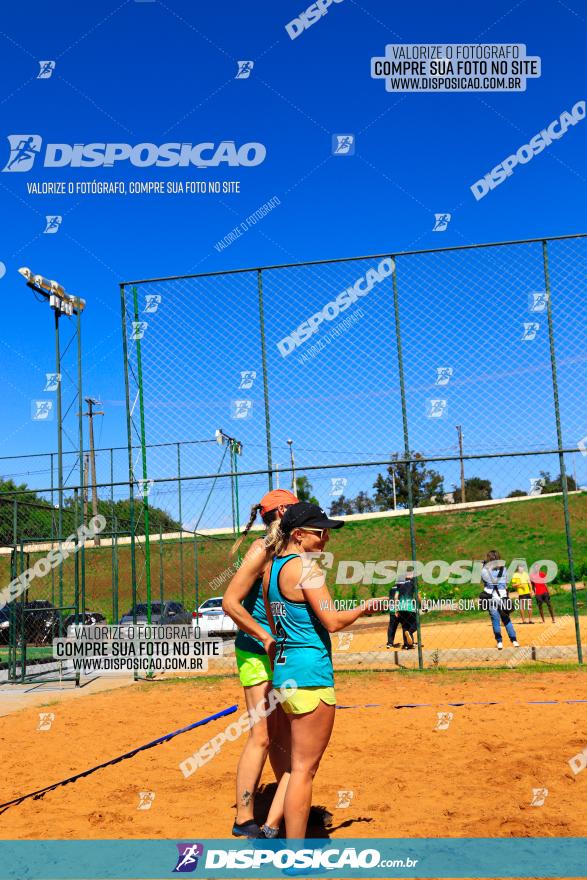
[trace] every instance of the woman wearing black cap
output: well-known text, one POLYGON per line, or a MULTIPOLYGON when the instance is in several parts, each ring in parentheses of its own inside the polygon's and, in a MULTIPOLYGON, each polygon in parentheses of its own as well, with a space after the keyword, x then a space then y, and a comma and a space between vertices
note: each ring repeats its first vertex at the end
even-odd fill
POLYGON ((301 502, 288 507, 282 519, 272 524, 267 537, 267 547, 276 554, 270 567, 266 570, 263 581, 264 595, 270 624, 276 636, 277 646, 274 663, 273 686, 278 691, 285 684, 282 705, 290 723, 291 735, 291 773, 285 798, 286 835, 288 839, 300 839, 305 837, 312 796, 312 782, 332 732, 335 710, 335 698, 330 633, 340 631, 355 622, 362 614, 377 610, 380 600, 370 600, 354 610, 336 611, 322 572, 315 563, 329 539, 329 530, 342 527, 344 522, 330 519, 318 505, 301 502), (297 688, 291 693, 292 680, 297 688))

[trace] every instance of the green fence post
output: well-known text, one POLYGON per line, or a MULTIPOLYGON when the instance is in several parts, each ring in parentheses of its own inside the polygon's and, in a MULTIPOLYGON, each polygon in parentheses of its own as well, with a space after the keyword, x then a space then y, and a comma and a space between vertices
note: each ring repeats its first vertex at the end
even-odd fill
POLYGON ((238 537, 240 534, 240 513, 239 506, 238 483, 238 456, 235 443, 233 443, 234 449, 233 459, 234 461, 234 466, 235 506, 235 511, 236 517, 235 521, 236 527, 236 533, 238 537))
POLYGON ((118 526, 117 517, 113 514, 112 523, 112 528, 113 532, 112 539, 113 573, 112 608, 112 623, 117 624, 119 616, 118 599, 119 570, 118 563, 118 526))
POLYGON ((164 574, 163 565, 164 561, 163 556, 163 544, 162 525, 160 521, 159 534, 159 575, 160 597, 160 601, 162 606, 164 603, 164 574))
POLYGON ((115 590, 117 591, 117 574, 115 558, 115 536, 114 493, 114 450, 111 446, 110 451, 110 475, 111 479, 110 492, 111 531, 111 598, 112 620, 113 624, 117 623, 117 596, 115 590))
MULTIPOLYGON (((417 550, 416 545, 412 477, 411 469, 412 465, 409 437, 403 358, 399 306, 396 259, 391 255, 394 265, 392 274, 397 353, 402 412, 402 417, 404 444, 404 456, 406 460, 409 515, 410 543, 412 560, 415 564, 417 550)), ((418 578, 414 576, 415 592, 415 606, 418 640, 418 661, 419 669, 423 669, 423 660, 421 642, 421 627, 419 605, 419 597, 418 578)))
POLYGON ((548 256, 547 241, 543 239, 542 246, 547 312, 554 409, 555 415, 560 473, 562 485, 565 530, 570 576, 578 662, 583 664, 582 647, 576 589, 573 550, 568 501, 568 488, 564 458, 557 374, 557 367, 555 349, 548 256))
MULTIPOLYGON (((9 680, 16 682, 17 630, 16 606, 15 601, 9 602, 9 680)), ((11 581, 15 579, 17 575, 18 526, 18 502, 16 498, 13 501, 13 547, 11 555, 11 581)))
MULTIPOLYGON (((79 619, 79 572, 81 561, 79 557, 82 549, 83 551, 83 541, 81 551, 79 547, 80 540, 78 530, 80 523, 80 518, 83 523, 83 501, 82 505, 81 518, 79 507, 80 502, 78 488, 74 488, 74 506, 76 522, 75 525, 75 536, 76 549, 74 565, 74 623, 77 624, 79 619)), ((77 670, 75 676, 76 687, 79 687, 81 672, 77 670)), ((59 637, 63 637, 62 619, 60 611, 59 630, 59 637)), ((82 612, 82 624, 85 620, 85 606, 82 612)), ((67 630, 64 635, 67 636, 67 630)))
MULTIPOLYGON (((195 580, 195 610, 197 611, 199 607, 199 569, 198 546, 198 538, 197 533, 198 532, 194 531, 194 540, 193 544, 194 548, 194 558, 195 580)), ((198 629, 198 633, 197 637, 199 638, 199 626, 198 629)))
MULTIPOLYGON (((25 682, 26 675, 27 655, 26 622, 26 606, 28 594, 28 587, 21 596, 20 604, 21 618, 20 643, 21 677, 21 683, 25 682)), ((21 539, 19 557, 19 574, 21 575, 25 572, 24 551, 24 540, 21 539)))
POLYGON ((143 485, 142 489, 145 538, 145 552, 147 615, 147 623, 151 624, 151 581, 150 558, 150 529, 149 524, 148 477, 146 451, 144 398, 140 333, 138 329, 139 319, 138 292, 136 286, 132 288, 133 292, 134 317, 136 330, 135 335, 137 358, 137 373, 140 417, 141 439, 142 473, 143 485))
MULTIPOLYGON (((51 504, 53 511, 55 506, 54 503, 54 453, 50 453, 51 481, 51 504)), ((55 604, 55 569, 53 565, 51 568, 51 580, 52 596, 51 601, 54 606, 55 604)), ((52 550, 55 537, 55 528, 54 513, 51 516, 51 544, 52 550)))
POLYGON ((236 536, 236 523, 235 500, 235 475, 234 477, 235 466, 234 461, 235 457, 232 440, 228 441, 230 454, 231 488, 231 498, 232 520, 233 537, 236 536))
POLYGON ((273 489, 272 447, 271 440, 270 417, 266 345, 262 273, 260 268, 257 272, 258 296, 260 328, 263 380, 265 419, 267 455, 268 479, 269 490, 273 489))
POLYGON ((178 441, 177 446, 177 459, 178 481, 179 520, 180 526, 179 551, 180 553, 180 571, 181 599, 183 605, 184 603, 184 569, 183 546, 183 525, 182 502, 182 492, 181 465, 180 444, 178 441))
MULTIPOLYGON (((120 283, 122 333, 126 412, 129 490, 130 512, 129 516, 131 580, 133 619, 136 623, 136 611, 135 613, 137 595, 136 590, 136 568, 134 490, 134 474, 133 457, 131 412, 128 361, 128 345, 126 325, 127 320, 125 286, 120 283)), ((134 671, 134 679, 138 680, 138 673, 134 671)))
MULTIPOLYGON (((77 508, 77 495, 76 498, 76 529, 83 521, 84 464, 83 459, 84 450, 83 433, 83 413, 82 350, 81 319, 81 309, 77 309, 77 359, 78 381, 78 401, 79 405, 78 422, 79 446, 79 482, 82 494, 82 502, 81 506, 82 512, 80 517, 77 508)), ((85 586, 85 542, 83 542, 79 551, 80 559, 79 564, 81 571, 81 596, 82 614, 85 614, 86 603, 85 586)), ((78 612, 79 594, 76 599, 76 615, 78 612)), ((77 684, 79 682, 79 672, 76 677, 77 684)))
MULTIPOLYGON (((77 486, 74 490, 74 502, 75 526, 73 530, 75 533, 75 539, 76 551, 74 557, 74 607, 75 623, 78 623, 79 611, 80 566, 80 560, 79 537, 77 532, 80 518, 78 506, 79 502, 79 495, 77 486)), ((59 636, 62 637, 62 621, 60 614, 59 632, 59 636)), ((84 619, 83 615, 86 609, 82 609, 82 622, 84 619)))

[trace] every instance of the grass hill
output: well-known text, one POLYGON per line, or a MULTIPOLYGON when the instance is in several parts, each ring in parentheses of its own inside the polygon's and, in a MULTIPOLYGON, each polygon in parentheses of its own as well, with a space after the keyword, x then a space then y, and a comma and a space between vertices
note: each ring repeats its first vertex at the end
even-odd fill
MULTIPOLYGON (((497 549, 504 559, 525 558, 529 565, 539 559, 553 559, 559 567, 558 583, 565 583, 569 577, 562 502, 560 497, 545 496, 535 500, 514 502, 473 510, 458 510, 418 515, 415 519, 417 558, 423 561, 467 559, 483 560, 488 549, 497 549)), ((183 600, 189 610, 194 608, 197 582, 199 603, 212 595, 221 595, 234 570, 235 558, 230 556, 231 536, 199 537, 197 543, 185 538, 182 547, 177 539, 160 542, 157 536, 151 536, 151 592, 153 602, 160 598, 183 600)), ((341 598, 361 598, 373 595, 387 595, 388 585, 336 585, 335 576, 338 560, 378 561, 411 559, 409 527, 409 517, 386 517, 347 522, 343 529, 333 533, 327 549, 335 554, 335 566, 326 576, 334 595, 341 598)), ((101 611, 111 620, 113 563, 111 548, 87 546, 85 553, 86 585, 86 608, 101 611)), ((576 578, 587 580, 587 492, 569 498, 576 578)), ((118 549, 118 614, 128 611, 132 602, 130 546, 121 544, 118 549)), ((58 573, 32 581, 28 599, 48 599, 58 605, 59 592, 58 573)), ((479 594, 478 584, 455 587, 445 584, 421 584, 421 589, 430 599, 442 596, 469 597, 479 594)), ((72 604, 74 595, 74 562, 71 558, 63 567, 63 604, 72 604)), ((139 601, 146 601, 147 587, 143 548, 137 551, 137 593, 139 601)), ((0 559, 0 574, 2 585, 10 581, 9 557, 3 555, 0 559)), ((31 554, 29 565, 43 554, 31 554)))

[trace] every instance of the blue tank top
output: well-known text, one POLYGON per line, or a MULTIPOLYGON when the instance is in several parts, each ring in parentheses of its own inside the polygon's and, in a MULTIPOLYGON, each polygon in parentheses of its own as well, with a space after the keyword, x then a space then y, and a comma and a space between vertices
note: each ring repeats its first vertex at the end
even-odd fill
MULTIPOLYGON (((242 602, 243 606, 260 625, 269 633, 271 632, 263 598, 262 582, 262 578, 258 578, 254 583, 249 592, 242 602)), ((257 654, 263 655, 266 653, 261 642, 249 634, 239 630, 235 642, 235 648, 257 654)))
POLYGON ((268 596, 275 624, 277 647, 274 666, 273 683, 276 687, 283 685, 286 681, 294 679, 298 687, 326 687, 334 685, 330 635, 306 601, 292 601, 282 594, 279 587, 279 576, 284 564, 298 555, 296 553, 281 557, 275 557, 271 567, 268 591, 268 596))

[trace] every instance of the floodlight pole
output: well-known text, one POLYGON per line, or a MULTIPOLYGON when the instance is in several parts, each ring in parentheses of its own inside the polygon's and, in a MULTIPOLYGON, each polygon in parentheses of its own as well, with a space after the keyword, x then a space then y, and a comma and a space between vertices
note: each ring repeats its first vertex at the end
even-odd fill
POLYGON ((233 463, 235 493, 236 522, 235 522, 237 535, 240 535, 240 513, 239 506, 238 483, 238 467, 237 462, 238 446, 238 442, 233 440, 231 444, 231 448, 233 463))
POLYGON ((238 488, 238 478, 237 455, 242 454, 243 445, 242 442, 227 434, 221 429, 217 429, 215 433, 216 440, 221 446, 224 442, 228 443, 230 454, 231 480, 231 498, 232 506, 233 534, 240 535, 240 518, 238 488))
MULTIPOLYGON (((80 478, 83 473, 83 443, 81 415, 81 354, 80 315, 85 306, 85 300, 67 293, 58 282, 49 280, 40 275, 34 275, 29 268, 23 267, 18 270, 32 290, 41 295, 47 300, 54 313, 55 358, 57 406, 58 482, 57 489, 59 505, 58 510, 58 544, 60 551, 63 540, 63 447, 61 363, 59 321, 62 314, 70 316, 77 315, 78 369, 79 422, 80 442, 80 478)), ((63 609, 63 561, 59 566, 59 610, 63 609)), ((76 614, 77 612, 77 592, 76 594, 76 614)))
MULTIPOLYGON (((59 308, 53 307, 54 314, 55 332, 56 371, 57 377, 57 442, 58 448, 57 452, 58 462, 58 542, 59 550, 61 550, 63 538, 63 465, 62 432, 62 407, 61 374, 60 339, 59 330, 59 319, 61 315, 59 308)), ((59 564, 59 585, 58 589, 59 601, 59 608, 63 608, 63 564, 59 564)))

